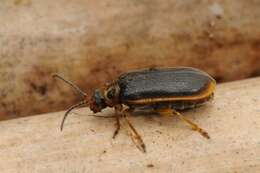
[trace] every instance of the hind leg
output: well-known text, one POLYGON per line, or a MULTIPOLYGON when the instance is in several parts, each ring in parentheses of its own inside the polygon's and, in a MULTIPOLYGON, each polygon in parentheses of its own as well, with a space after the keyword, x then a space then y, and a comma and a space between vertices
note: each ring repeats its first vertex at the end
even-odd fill
POLYGON ((179 120, 180 119, 190 126, 191 126, 192 130, 199 132, 202 136, 208 139, 210 139, 210 137, 206 131, 201 128, 196 124, 184 116, 180 113, 173 109, 172 108, 172 113, 178 116, 179 120))
POLYGON ((173 109, 169 108, 165 108, 161 109, 157 109, 155 110, 161 114, 166 115, 177 115, 179 119, 186 123, 188 125, 192 128, 192 130, 199 132, 202 136, 208 139, 210 139, 210 137, 206 131, 201 128, 195 123, 190 120, 177 111, 173 109))

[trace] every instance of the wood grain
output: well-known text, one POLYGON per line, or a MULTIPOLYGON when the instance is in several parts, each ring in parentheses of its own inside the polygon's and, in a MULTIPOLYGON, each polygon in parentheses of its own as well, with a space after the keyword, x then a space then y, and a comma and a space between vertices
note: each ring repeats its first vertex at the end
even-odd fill
MULTIPOLYGON (((126 125, 122 122, 123 126, 121 131, 114 141, 112 138, 112 133, 115 128, 113 119, 106 119, 87 116, 93 114, 86 108, 76 110, 70 116, 65 124, 65 128, 63 132, 59 132, 59 126, 64 112, 60 112, 5 121, 0 122, 0 151, 1 155, 0 160, 0 169, 2 173, 14 173, 18 172, 23 173, 33 172, 42 173, 47 172, 52 173, 68 173, 75 172, 79 173, 92 172, 166 172, 221 173, 240 173, 245 172, 250 173, 259 172, 260 168, 260 109, 259 105, 260 101, 260 78, 256 78, 242 81, 218 85, 214 101, 205 106, 185 113, 187 117, 193 120, 209 132, 211 139, 207 140, 202 137, 197 133, 192 131, 188 127, 175 117, 162 117, 153 115, 149 116, 133 116, 132 120, 135 126, 142 135, 147 147, 147 153, 145 154, 139 151, 135 146, 128 135, 126 125)), ((102 113, 104 115, 112 114, 112 110, 107 110, 102 113)))

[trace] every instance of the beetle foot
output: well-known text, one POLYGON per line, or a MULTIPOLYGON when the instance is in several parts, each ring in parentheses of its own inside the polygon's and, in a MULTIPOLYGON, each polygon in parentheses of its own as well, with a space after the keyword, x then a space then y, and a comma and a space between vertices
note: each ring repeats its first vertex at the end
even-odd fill
POLYGON ((113 137, 111 138, 115 139, 116 135, 117 136, 120 129, 120 126, 116 128, 113 134, 113 137))
POLYGON ((210 137, 207 132, 200 128, 194 130, 198 131, 203 137, 204 137, 208 139, 210 139, 210 137))

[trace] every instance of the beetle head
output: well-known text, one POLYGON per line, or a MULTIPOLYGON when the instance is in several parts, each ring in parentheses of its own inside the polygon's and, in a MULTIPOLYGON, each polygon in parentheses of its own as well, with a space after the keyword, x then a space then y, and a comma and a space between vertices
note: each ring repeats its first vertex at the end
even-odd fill
POLYGON ((90 108, 94 113, 99 112, 103 109, 107 107, 107 105, 106 105, 102 90, 98 89, 96 89, 93 94, 92 98, 90 99, 89 106, 90 108))

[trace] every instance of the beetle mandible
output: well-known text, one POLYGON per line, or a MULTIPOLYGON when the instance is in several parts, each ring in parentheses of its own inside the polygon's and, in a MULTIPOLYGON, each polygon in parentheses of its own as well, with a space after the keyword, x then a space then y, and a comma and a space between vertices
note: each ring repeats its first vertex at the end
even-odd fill
POLYGON ((202 105, 213 98, 216 84, 215 80, 207 73, 197 69, 189 67, 178 67, 174 68, 151 68, 122 74, 114 81, 102 88, 99 88, 95 90, 92 96, 89 96, 74 84, 57 74, 52 75, 64 81, 70 85, 81 94, 85 97, 81 102, 70 107, 64 115, 61 125, 61 129, 62 131, 65 120, 68 115, 74 108, 86 105, 95 113, 100 112, 107 107, 111 107, 115 109, 115 112, 116 128, 113 134, 114 139, 120 130, 120 119, 121 117, 125 119, 131 131, 131 135, 132 139, 137 141, 138 143, 137 147, 144 152, 147 150, 141 137, 128 118, 135 110, 149 109, 160 113, 165 111, 174 115, 175 115, 183 121, 190 125, 192 129, 200 133, 204 137, 209 139, 210 138, 207 132, 201 128, 196 124, 182 115, 179 111, 193 108, 202 105), (125 110, 123 106, 127 107, 125 110))

